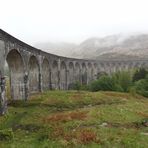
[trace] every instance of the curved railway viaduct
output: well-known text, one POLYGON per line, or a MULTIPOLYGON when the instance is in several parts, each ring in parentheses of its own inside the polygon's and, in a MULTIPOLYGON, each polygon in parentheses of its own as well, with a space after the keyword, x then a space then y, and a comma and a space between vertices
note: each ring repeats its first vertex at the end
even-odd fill
POLYGON ((81 59, 70 58, 54 55, 43 51, 33 47, 17 39, 4 31, 0 29, 0 114, 4 114, 6 106, 5 87, 5 75, 4 71, 6 61, 8 65, 10 73, 11 95, 11 98, 15 100, 20 99, 27 100, 30 94, 37 92, 40 92, 45 90, 56 89, 67 90, 72 88, 74 83, 78 81, 82 84, 87 84, 91 81, 96 79, 99 72, 105 72, 109 74, 113 72, 125 69, 127 70, 133 68, 143 67, 147 67, 148 63, 148 60, 143 59, 139 60, 107 60, 101 61, 81 59))

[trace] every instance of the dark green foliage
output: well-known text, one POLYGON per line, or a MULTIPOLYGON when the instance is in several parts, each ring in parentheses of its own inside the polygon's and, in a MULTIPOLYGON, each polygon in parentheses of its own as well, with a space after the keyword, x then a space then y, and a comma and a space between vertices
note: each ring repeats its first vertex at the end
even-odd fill
POLYGON ((73 85, 73 90, 78 90, 76 91, 85 90, 89 90, 88 86, 89 88, 89 86, 85 84, 81 84, 81 83, 77 81, 77 83, 76 81, 73 85))
POLYGON ((105 72, 99 72, 97 75, 97 79, 98 79, 102 76, 107 75, 105 76, 109 75, 105 72))
POLYGON ((81 83, 77 81, 77 82, 74 83, 73 88, 75 90, 79 91, 81 87, 81 83))
POLYGON ((0 141, 5 141, 12 140, 14 136, 13 133, 12 129, 7 129, 3 130, 0 130, 0 141))
POLYGON ((136 71, 133 76, 133 82, 138 81, 138 80, 146 78, 146 76, 148 73, 148 71, 146 69, 142 68, 141 68, 137 70, 136 71))
POLYGON ((124 91, 122 92, 128 92, 129 89, 132 85, 132 78, 130 72, 126 71, 121 71, 123 72, 118 72, 112 75, 112 78, 117 87, 116 90, 117 91, 122 91, 120 92, 124 91))
POLYGON ((115 87, 114 91, 120 92, 124 92, 123 88, 120 86, 122 85, 116 84, 115 83, 115 87))
POLYGON ((141 123, 142 125, 147 127, 148 125, 148 118, 144 118, 146 119, 143 119, 141 123))
POLYGON ((142 79, 136 82, 135 83, 135 88, 137 93, 142 95, 146 97, 148 97, 148 76, 144 79, 142 79))
POLYGON ((100 90, 100 85, 98 80, 91 82, 90 86, 89 87, 90 90, 94 92, 100 90))
POLYGON ((93 91, 103 90, 104 91, 110 90, 111 91, 115 90, 115 84, 112 78, 109 76, 103 75, 105 76, 101 76, 98 80, 94 81, 90 84, 90 90, 93 91))
POLYGON ((139 68, 141 69, 137 70, 136 71, 133 75, 133 71, 119 71, 110 75, 110 76, 104 73, 104 74, 102 73, 100 74, 98 79, 92 82, 88 85, 81 85, 80 82, 76 82, 74 85, 74 89, 79 91, 80 90, 89 90, 94 92, 97 91, 101 90, 104 91, 110 91, 125 92, 129 92, 133 95, 139 94, 144 96, 147 97, 148 97, 148 78, 146 74, 148 73, 144 68, 139 68))
POLYGON ((81 86, 80 90, 84 90, 85 91, 89 90, 89 86, 85 84, 81 85, 81 86))
POLYGON ((132 80, 130 72, 122 71, 123 72, 118 72, 114 74, 111 76, 104 75, 99 78, 98 80, 94 81, 90 84, 90 90, 93 91, 103 90, 104 91, 113 91, 126 92, 130 89, 129 88, 132 84, 132 80))
POLYGON ((13 127, 13 129, 14 131, 19 129, 28 131, 29 132, 36 132, 43 127, 33 124, 15 124, 13 127))

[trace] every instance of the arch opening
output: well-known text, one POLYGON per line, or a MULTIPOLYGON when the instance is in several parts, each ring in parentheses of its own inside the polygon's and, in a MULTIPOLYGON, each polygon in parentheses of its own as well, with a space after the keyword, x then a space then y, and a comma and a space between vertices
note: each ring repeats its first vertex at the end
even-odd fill
POLYGON ((82 66, 82 84, 85 85, 87 84, 87 71, 85 63, 83 63, 82 66))
POLYGON ((99 66, 99 72, 105 72, 105 64, 104 63, 100 63, 99 66))
POLYGON ((44 59, 42 65, 42 86, 43 90, 48 90, 50 87, 50 68, 49 63, 47 59, 44 59))
POLYGON ((88 83, 92 81, 93 79, 93 71, 92 64, 90 63, 88 63, 87 78, 88 83))
POLYGON ((67 89, 67 71, 65 62, 61 62, 60 69, 61 67, 60 74, 60 89, 64 90, 67 89))
POLYGON ((105 72, 108 74, 111 74, 111 69, 109 61, 108 63, 107 61, 104 65, 105 72))
POLYGON ((25 95, 24 84, 24 65, 22 57, 20 53, 15 49, 14 49, 10 51, 7 56, 6 59, 5 64, 6 62, 5 66, 7 70, 5 70, 6 78, 6 86, 7 90, 6 94, 8 95, 8 98, 10 98, 14 100, 24 99, 25 95))
POLYGON ((98 76, 97 77, 98 74, 97 63, 94 63, 93 78, 93 80, 96 80, 98 76))
POLYGON ((76 82, 80 82, 81 81, 80 70, 80 65, 81 64, 77 63, 75 65, 75 80, 76 82))
POLYGON ((55 61, 52 63, 51 76, 51 89, 58 89, 59 87, 59 78, 58 65, 57 61, 55 61))
POLYGON ((29 89, 30 93, 34 93, 39 91, 39 64, 37 58, 35 56, 31 56, 29 60, 29 70, 28 75, 29 73, 29 89))
POLYGON ((74 66, 72 62, 70 62, 69 65, 68 79, 68 89, 73 89, 74 81, 74 66))

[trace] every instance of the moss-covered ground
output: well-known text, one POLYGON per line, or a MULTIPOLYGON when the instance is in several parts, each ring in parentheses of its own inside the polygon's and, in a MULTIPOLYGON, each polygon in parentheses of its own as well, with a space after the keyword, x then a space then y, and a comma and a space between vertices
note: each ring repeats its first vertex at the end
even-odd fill
POLYGON ((133 96, 127 93, 107 92, 89 92, 79 91, 81 92, 73 91, 49 91, 42 93, 33 95, 27 102, 21 101, 8 101, 8 113, 4 116, 0 116, 0 148, 60 148, 64 147, 73 148, 73 147, 80 148, 91 147, 96 148, 103 147, 108 148, 112 147, 116 148, 148 148, 148 142, 148 99, 137 95, 133 96))

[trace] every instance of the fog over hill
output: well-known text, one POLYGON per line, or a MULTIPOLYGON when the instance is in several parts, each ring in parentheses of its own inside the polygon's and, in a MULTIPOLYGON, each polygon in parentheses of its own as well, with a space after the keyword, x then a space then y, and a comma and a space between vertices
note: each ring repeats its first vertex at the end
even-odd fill
POLYGON ((39 43, 36 43, 35 46, 36 47, 50 53, 55 54, 62 56, 72 56, 73 58, 72 53, 74 50, 75 49, 76 49, 78 45, 77 45, 73 43, 57 42, 58 43, 52 42, 43 42, 39 43))
POLYGON ((124 59, 129 58, 148 58, 148 34, 137 34, 129 35, 117 34, 119 35, 115 35, 107 36, 103 38, 91 38, 86 40, 80 44, 79 45, 71 43, 53 43, 49 42, 43 43, 39 43, 35 44, 36 47, 51 53, 63 56, 65 56, 77 58, 98 59, 121 58, 119 59, 124 58, 124 59))

